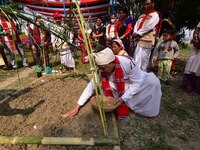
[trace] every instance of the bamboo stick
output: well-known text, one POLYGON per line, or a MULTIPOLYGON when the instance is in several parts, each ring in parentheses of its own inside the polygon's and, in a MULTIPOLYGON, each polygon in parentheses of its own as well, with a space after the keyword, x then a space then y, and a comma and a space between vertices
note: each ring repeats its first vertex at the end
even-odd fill
POLYGON ((90 137, 92 138, 74 137, 18 137, 0 136, 0 144, 34 144, 51 145, 91 145, 102 146, 111 145, 109 146, 115 145, 119 145, 118 139, 112 138, 96 138, 90 137))
POLYGON ((98 78, 97 68, 95 63, 93 55, 91 55, 91 52, 92 48, 90 38, 86 30, 87 30, 86 24, 82 14, 80 10, 80 6, 76 0, 75 2, 75 6, 76 4, 77 10, 80 18, 80 22, 77 17, 78 23, 82 31, 82 35, 84 40, 86 49, 88 56, 91 69, 94 83, 94 87, 97 98, 97 100, 99 108, 100 115, 102 123, 104 134, 106 138, 108 135, 108 131, 107 127, 106 120, 105 112, 103 108, 103 94, 99 79, 98 78), (98 91, 100 91, 101 99, 98 92, 98 91))

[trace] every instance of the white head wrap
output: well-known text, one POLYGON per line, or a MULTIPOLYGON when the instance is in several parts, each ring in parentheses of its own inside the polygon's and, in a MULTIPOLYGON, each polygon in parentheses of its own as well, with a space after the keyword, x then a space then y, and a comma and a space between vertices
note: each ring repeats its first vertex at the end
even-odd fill
POLYGON ((115 56, 113 52, 110 48, 105 48, 105 49, 101 51, 94 54, 96 64, 99 65, 104 65, 108 64, 113 61, 115 60, 115 56))

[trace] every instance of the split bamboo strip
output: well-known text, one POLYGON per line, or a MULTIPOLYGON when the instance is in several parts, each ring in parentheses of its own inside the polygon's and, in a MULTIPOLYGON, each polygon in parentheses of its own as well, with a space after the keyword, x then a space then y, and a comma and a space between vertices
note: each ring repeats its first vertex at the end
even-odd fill
POLYGON ((112 138, 92 138, 74 137, 18 137, 0 136, 0 144, 34 144, 51 145, 91 145, 102 146, 111 145, 109 146, 115 145, 119 145, 118 139, 112 138))
POLYGON ((116 119, 114 113, 115 112, 111 112, 113 127, 113 129, 114 137, 118 139, 118 143, 120 144, 114 146, 113 149, 114 150, 121 150, 120 143, 120 139, 117 125, 116 119))

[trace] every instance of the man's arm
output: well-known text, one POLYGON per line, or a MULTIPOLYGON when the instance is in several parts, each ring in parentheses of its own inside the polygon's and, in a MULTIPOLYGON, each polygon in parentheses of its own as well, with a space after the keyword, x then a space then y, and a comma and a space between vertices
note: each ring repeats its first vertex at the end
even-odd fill
POLYGON ((85 88, 78 101, 72 109, 64 114, 65 115, 61 115, 65 118, 70 118, 78 114, 79 110, 80 110, 81 106, 83 106, 92 95, 94 92, 94 87, 93 80, 91 80, 88 84, 86 88, 85 88))
POLYGON ((142 84, 144 80, 144 75, 146 75, 140 72, 142 72, 136 64, 134 60, 131 57, 127 62, 122 64, 123 69, 126 74, 127 74, 128 78, 129 81, 128 81, 130 85, 128 89, 127 88, 124 94, 123 93, 122 99, 126 102, 132 98, 134 94, 135 94, 140 91, 141 84, 142 84))
POLYGON ((126 32, 119 38, 122 39, 129 36, 131 33, 133 29, 133 27, 132 23, 129 23, 127 27, 126 32))
POLYGON ((157 24, 158 24, 160 19, 158 14, 153 15, 152 17, 148 23, 143 25, 143 27, 136 32, 137 34, 141 36, 146 33, 154 29, 157 24))

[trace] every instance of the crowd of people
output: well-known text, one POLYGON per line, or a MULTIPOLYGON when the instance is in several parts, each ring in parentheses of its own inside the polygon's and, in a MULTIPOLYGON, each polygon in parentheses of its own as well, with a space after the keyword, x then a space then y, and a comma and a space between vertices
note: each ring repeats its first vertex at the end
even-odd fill
MULTIPOLYGON (((87 32, 90 36, 95 53, 95 61, 99 69, 99 76, 104 94, 108 96, 114 97, 119 105, 124 105, 129 109, 142 116, 153 117, 159 115, 161 96, 162 96, 161 85, 169 86, 169 83, 174 62, 178 56, 179 52, 179 47, 175 39, 175 26, 165 18, 161 19, 160 13, 154 9, 155 0, 146 0, 144 4, 144 13, 134 22, 129 15, 129 11, 124 6, 120 11, 119 16, 114 13, 110 15, 110 21, 105 27, 102 17, 97 17, 96 24, 92 27, 86 26, 87 32), (149 68, 155 65, 155 60, 157 63, 158 70, 157 77, 154 73, 149 72, 149 68), (161 26, 162 22, 166 25, 161 26)), ((72 51, 72 47, 74 40, 74 33, 70 30, 66 32, 63 26, 62 17, 57 11, 54 15, 55 25, 50 25, 48 31, 40 27, 44 24, 40 16, 36 16, 35 24, 27 23, 27 36, 29 37, 30 47, 36 67, 50 66, 49 59, 49 50, 52 48, 60 53, 60 59, 63 66, 62 70, 66 72, 66 69, 71 68, 76 71, 75 61, 77 55, 72 51), (61 35, 67 35, 68 39, 66 42, 63 38, 50 34, 51 30, 58 33, 62 33, 61 35)), ((13 52, 17 50, 21 57, 24 66, 28 66, 17 31, 15 21, 11 18, 9 18, 1 11, 1 24, 0 28, 1 40, 1 52, 5 65, 8 66, 8 62, 5 55, 4 48, 6 47, 9 51, 12 66, 15 70, 17 66, 13 52)), ((194 32, 193 47, 187 63, 185 69, 183 81, 183 87, 189 92, 195 92, 200 95, 200 40, 200 22, 194 32)), ((94 92, 94 81, 91 80, 83 92, 74 108, 63 115, 66 118, 71 117, 77 114, 79 110, 86 102, 94 92)), ((81 55, 82 64, 88 63, 87 54, 82 32, 79 28, 77 37, 80 43, 81 55)))

